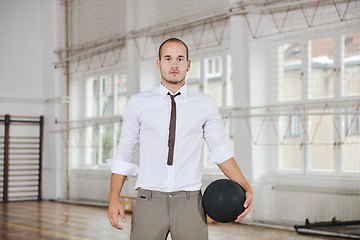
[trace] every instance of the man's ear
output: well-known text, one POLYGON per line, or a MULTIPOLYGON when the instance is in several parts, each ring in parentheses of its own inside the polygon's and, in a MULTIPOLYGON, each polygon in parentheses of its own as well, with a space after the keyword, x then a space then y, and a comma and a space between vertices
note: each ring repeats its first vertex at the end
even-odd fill
POLYGON ((160 60, 158 58, 157 63, 157 69, 160 70, 160 60))

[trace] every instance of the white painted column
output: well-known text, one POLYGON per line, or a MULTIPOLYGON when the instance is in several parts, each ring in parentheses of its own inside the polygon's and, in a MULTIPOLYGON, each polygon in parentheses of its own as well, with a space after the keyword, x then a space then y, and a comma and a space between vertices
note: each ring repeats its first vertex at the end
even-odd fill
MULTIPOLYGON (((128 38, 126 41, 126 54, 127 58, 126 60, 127 66, 126 64, 127 74, 127 94, 128 98, 134 94, 140 92, 140 62, 141 60, 135 45, 134 39, 128 38)), ((126 24, 127 32, 129 32, 135 28, 134 23, 133 15, 134 1, 128 0, 126 2, 126 24)))
MULTIPOLYGON (((302 56, 302 72, 301 81, 302 97, 302 101, 306 101, 309 100, 311 93, 311 42, 307 40, 303 43, 302 56)), ((305 130, 303 134, 302 139, 302 140, 304 144, 302 148, 302 165, 303 169, 305 172, 308 170, 310 162, 309 163, 311 147, 308 143, 309 139, 305 134, 305 133, 309 133, 311 131, 310 126, 310 118, 308 117, 304 120, 305 130)))
POLYGON ((227 53, 223 54, 222 55, 222 105, 223 107, 227 106, 229 101, 228 102, 229 90, 228 86, 229 80, 229 73, 230 75, 228 64, 229 66, 228 56, 227 58, 227 53))
POLYGON ((207 78, 206 73, 208 72, 207 65, 205 68, 205 58, 203 57, 201 57, 199 61, 200 61, 200 92, 206 93, 207 91, 207 78))
MULTIPOLYGON (((337 99, 341 98, 343 93, 344 68, 345 36, 343 35, 337 35, 334 39, 334 67, 336 68, 336 72, 334 78, 334 98, 337 99)), ((334 142, 337 143, 334 153, 334 167, 337 174, 341 173, 343 162, 343 153, 344 149, 343 145, 339 145, 342 141, 343 136, 342 136, 345 131, 344 126, 342 122, 343 115, 340 115, 341 109, 334 109, 334 119, 336 128, 334 130, 334 142), (337 135, 340 134, 340 136, 337 135)))
MULTIPOLYGON (((133 95, 140 92, 140 75, 141 59, 135 45, 135 40, 129 37, 126 41, 126 56, 127 90, 127 95, 128 99, 133 95)), ((133 13, 136 8, 136 2, 131 0, 126 0, 126 27, 127 33, 135 29, 136 23, 138 17, 134 17, 133 13)), ((121 192, 121 195, 128 196, 136 196, 136 193, 134 192, 134 188, 136 181, 136 177, 130 175, 126 180, 121 192)), ((139 147, 136 147, 136 151, 134 155, 134 159, 133 162, 137 164, 139 163, 139 147)))
MULTIPOLYGON (((241 107, 250 107, 250 97, 249 93, 250 89, 249 76, 249 34, 247 29, 241 16, 230 16, 230 52, 232 56, 232 73, 233 85, 234 105, 241 107)), ((234 133, 235 149, 235 158, 247 180, 251 183, 253 178, 252 150, 251 137, 245 122, 234 118, 234 127, 235 135, 234 133)))

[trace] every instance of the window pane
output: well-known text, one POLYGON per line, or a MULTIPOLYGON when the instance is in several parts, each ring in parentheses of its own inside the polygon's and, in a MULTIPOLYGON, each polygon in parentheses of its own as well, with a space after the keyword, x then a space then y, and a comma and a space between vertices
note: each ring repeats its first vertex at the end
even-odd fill
POLYGON ((280 89, 280 101, 300 100, 302 91, 301 90, 301 77, 302 73, 301 69, 302 57, 302 48, 300 43, 296 43, 292 44, 285 44, 280 47, 280 78, 279 76, 280 82, 279 81, 280 89))
POLYGON ((353 33, 345 36, 344 41, 345 48, 344 57, 344 64, 343 85, 343 95, 348 96, 360 95, 360 33, 353 33))
POLYGON ((101 106, 100 104, 101 109, 100 110, 101 116, 108 116, 112 115, 113 107, 113 100, 114 102, 113 95, 113 82, 111 76, 103 76, 105 77, 101 77, 101 86, 100 84, 101 90, 101 106))
POLYGON ((280 160, 280 169, 293 169, 300 170, 302 167, 302 140, 300 134, 300 121, 299 117, 291 116, 286 116, 281 119, 280 125, 281 135, 280 135, 283 140, 283 142, 280 146, 281 155, 280 160))
POLYGON ((207 83, 207 89, 206 93, 210 95, 214 98, 216 103, 218 106, 222 106, 222 88, 223 84, 222 83, 222 79, 216 78, 214 79, 209 79, 207 83))
POLYGON ((287 138, 283 145, 280 146, 281 150, 280 169, 294 169, 299 170, 302 168, 301 153, 300 142, 301 144, 300 137, 296 137, 298 138, 287 138))
POLYGON ((96 164, 98 163, 99 149, 99 127, 97 126, 93 127, 91 127, 88 129, 88 133, 89 143, 90 144, 89 149, 89 154, 91 159, 91 163, 96 164))
POLYGON ((223 89, 222 74, 222 57, 218 56, 219 57, 213 57, 205 59, 204 64, 205 62, 205 78, 206 84, 205 93, 206 93, 212 96, 215 100, 218 106, 222 106, 223 89))
POLYGON ((234 104, 233 92, 234 92, 233 86, 232 73, 232 59, 231 55, 227 55, 227 69, 223 71, 227 71, 227 75, 228 77, 226 84, 228 97, 227 95, 227 105, 229 106, 233 106, 234 104))
POLYGON ((221 58, 215 58, 214 61, 215 59, 214 63, 215 67, 214 65, 215 72, 217 72, 217 73, 221 71, 221 65, 220 67, 221 63, 220 62, 221 58))
POLYGON ((343 171, 350 172, 360 172, 360 163, 359 159, 360 153, 360 147, 359 149, 360 136, 349 136, 347 140, 349 140, 343 146, 343 171))
POLYGON ((125 77, 115 75, 115 79, 116 77, 115 81, 117 92, 117 105, 116 114, 122 114, 125 108, 127 101, 127 81, 125 77))
POLYGON ((117 148, 118 143, 119 145, 119 141, 121 134, 122 123, 118 122, 117 121, 114 125, 114 134, 113 138, 114 140, 113 145, 114 147, 113 152, 113 156, 117 155, 116 154, 117 148))
POLYGON ((204 62, 205 64, 204 68, 205 70, 205 76, 206 78, 210 78, 221 77, 222 73, 222 58, 221 56, 217 56, 217 57, 206 58, 204 62))
POLYGON ((359 109, 350 109, 351 114, 346 114, 344 117, 344 136, 345 134, 344 140, 342 146, 343 153, 342 157, 343 163, 342 170, 348 172, 360 172, 360 163, 359 159, 360 153, 360 118, 359 109))
POLYGON ((94 117, 98 116, 99 100, 99 82, 98 80, 93 78, 89 78, 88 80, 87 78, 86 92, 87 90, 86 97, 87 98, 86 105, 86 116, 89 117, 94 117))
POLYGON ((211 58, 209 59, 208 60, 208 74, 213 74, 213 59, 211 58))
POLYGON ((333 51, 334 47, 334 42, 332 37, 330 38, 318 39, 312 40, 311 45, 311 81, 310 88, 311 98, 318 98, 333 97, 334 87, 334 78, 335 74, 334 69, 334 55, 333 51))
POLYGON ((331 115, 315 115, 311 117, 311 140, 310 149, 311 151, 310 166, 309 166, 311 170, 319 170, 334 171, 334 124, 331 115))
POLYGON ((186 81, 188 87, 197 91, 200 91, 200 61, 198 60, 196 60, 191 62, 191 66, 190 69, 187 74, 186 81))
MULTIPOLYGON (((344 158, 343 165, 343 171, 350 172, 360 172, 360 160, 359 162, 360 151, 359 144, 345 144, 343 147, 343 160, 344 158)), ((359 142, 359 136, 357 139, 357 142, 359 142)), ((355 137, 351 137, 349 138, 353 138, 355 137)))
POLYGON ((101 125, 100 129, 101 129, 101 151, 100 163, 106 163, 106 160, 112 157, 113 151, 113 125, 111 124, 104 124, 106 125, 101 125))

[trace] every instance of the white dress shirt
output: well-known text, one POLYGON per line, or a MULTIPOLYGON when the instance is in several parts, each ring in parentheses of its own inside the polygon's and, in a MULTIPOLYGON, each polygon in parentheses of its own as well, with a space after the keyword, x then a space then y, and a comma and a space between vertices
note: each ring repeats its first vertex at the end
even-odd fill
POLYGON ((160 86, 132 96, 129 100, 123 114, 123 122, 121 135, 115 158, 107 160, 113 173, 129 176, 138 174, 135 189, 140 188, 168 192, 181 190, 192 191, 201 189, 201 175, 199 169, 199 162, 201 158, 201 152, 204 138, 210 151, 208 162, 219 164, 233 157, 224 141, 222 121, 216 104, 213 98, 205 94, 187 88, 186 84, 179 90, 182 94, 175 98, 176 104, 176 130, 173 165, 167 165, 169 129, 171 102, 168 92, 171 92, 160 84, 160 86), (140 157, 139 166, 133 163, 133 158, 135 146, 140 141, 140 157))

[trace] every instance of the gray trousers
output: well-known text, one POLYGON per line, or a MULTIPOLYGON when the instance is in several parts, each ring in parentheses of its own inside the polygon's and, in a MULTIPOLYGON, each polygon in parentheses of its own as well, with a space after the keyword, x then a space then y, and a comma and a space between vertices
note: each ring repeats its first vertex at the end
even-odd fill
POLYGON ((170 192, 172 193, 154 191, 142 189, 138 189, 138 194, 133 211, 130 240, 165 240, 170 232, 172 240, 207 240, 208 238, 207 220, 202 205, 202 197, 200 191, 188 191, 170 192))

